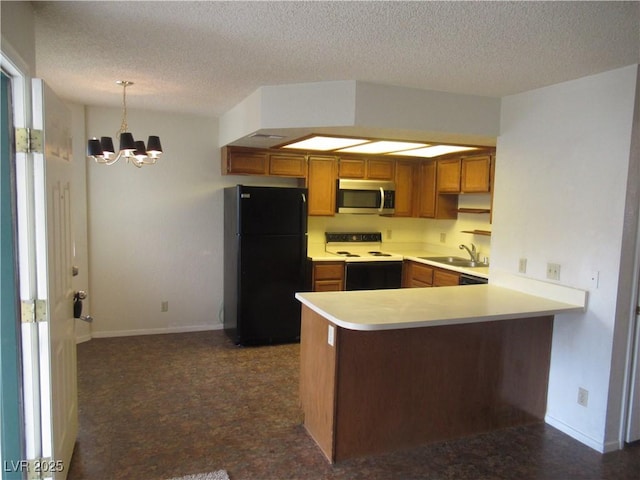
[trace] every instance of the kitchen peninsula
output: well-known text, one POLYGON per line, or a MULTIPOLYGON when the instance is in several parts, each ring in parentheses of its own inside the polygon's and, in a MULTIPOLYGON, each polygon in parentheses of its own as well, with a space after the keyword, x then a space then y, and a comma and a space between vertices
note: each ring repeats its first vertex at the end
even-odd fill
POLYGON ((419 288, 365 291, 297 293, 296 297, 302 304, 300 397, 305 426, 330 462, 436 441, 537 421, 544 418, 554 315, 558 313, 581 312, 585 306, 556 301, 492 285, 473 285, 464 287, 419 288))

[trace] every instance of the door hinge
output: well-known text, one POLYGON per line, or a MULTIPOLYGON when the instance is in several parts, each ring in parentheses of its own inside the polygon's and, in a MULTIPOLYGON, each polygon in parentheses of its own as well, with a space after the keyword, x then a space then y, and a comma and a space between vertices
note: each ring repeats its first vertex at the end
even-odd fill
POLYGON ((42 480, 53 477, 55 472, 61 471, 62 462, 55 462, 49 457, 47 458, 37 458, 28 460, 27 475, 27 480, 42 480))
POLYGON ((640 306, 639 304, 636 308, 636 315, 640 315, 640 306))
POLYGON ((15 144, 16 152, 23 153, 43 153, 43 131, 29 128, 15 128, 15 144))
POLYGON ((21 303, 21 317, 22 323, 31 323, 44 321, 46 318, 46 300, 37 299, 35 300, 23 300, 21 303))

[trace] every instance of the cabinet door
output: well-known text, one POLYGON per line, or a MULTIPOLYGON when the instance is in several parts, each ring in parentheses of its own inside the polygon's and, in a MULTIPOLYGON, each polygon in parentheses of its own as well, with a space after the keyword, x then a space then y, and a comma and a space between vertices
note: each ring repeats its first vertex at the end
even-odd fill
POLYGON ((395 171, 395 183, 396 187, 395 194, 395 211, 394 216, 399 217, 409 217, 413 216, 415 210, 415 204, 416 190, 415 186, 418 167, 417 163, 413 161, 397 161, 395 171))
POLYGON ((366 175, 366 163, 365 159, 353 158, 339 158, 339 170, 338 174, 339 178, 349 178, 364 179, 366 175))
POLYGON ((266 152, 232 151, 227 151, 227 157, 226 174, 233 174, 267 175, 268 169, 268 156, 266 152))
POLYGON ((459 285, 459 274, 451 271, 443 270, 439 269, 435 269, 433 273, 433 286, 437 287, 442 286, 455 286, 459 285))
POLYGON ((269 160, 269 174, 277 176, 300 177, 302 178, 306 176, 306 159, 304 155, 288 154, 271 154, 269 160))
POLYGON ((436 162, 432 160, 427 160, 422 162, 421 161, 419 175, 419 216, 421 217, 434 218, 436 211, 436 162))
POLYGON ((437 163, 437 192, 460 193, 460 182, 461 162, 459 158, 454 159, 438 160, 437 163))
POLYGON ((307 185, 309 197, 308 202, 308 215, 335 215, 336 189, 336 161, 334 157, 310 156, 308 160, 308 170, 307 185))
POLYGON ((393 160, 381 159, 369 159, 367 163, 367 171, 366 175, 368 179, 377 180, 394 180, 394 166, 395 162, 393 160))
POLYGON ((418 287, 432 287, 433 275, 434 268, 428 265, 422 263, 411 261, 405 261, 403 265, 403 287, 411 288, 418 287))
POLYGON ((468 193, 486 193, 490 191, 491 155, 484 155, 480 156, 462 158, 461 171, 461 191, 468 193))

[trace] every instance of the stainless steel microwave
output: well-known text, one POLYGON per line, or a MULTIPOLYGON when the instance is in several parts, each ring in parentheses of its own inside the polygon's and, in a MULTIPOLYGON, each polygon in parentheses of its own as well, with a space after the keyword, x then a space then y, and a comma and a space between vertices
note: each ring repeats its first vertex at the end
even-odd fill
POLYGON ((386 215, 394 213, 395 205, 395 182, 387 181, 366 180, 338 179, 337 186, 336 213, 343 213, 368 214, 375 214, 386 215))

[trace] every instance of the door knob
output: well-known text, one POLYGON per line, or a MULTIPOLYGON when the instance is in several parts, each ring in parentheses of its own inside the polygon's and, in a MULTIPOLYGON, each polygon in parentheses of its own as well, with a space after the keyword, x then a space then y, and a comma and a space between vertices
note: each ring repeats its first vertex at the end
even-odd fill
POLYGON ((73 306, 74 318, 82 319, 90 322, 92 319, 88 321, 88 317, 83 318, 82 313, 82 300, 86 299, 87 295, 86 291, 76 291, 73 298, 73 306))

